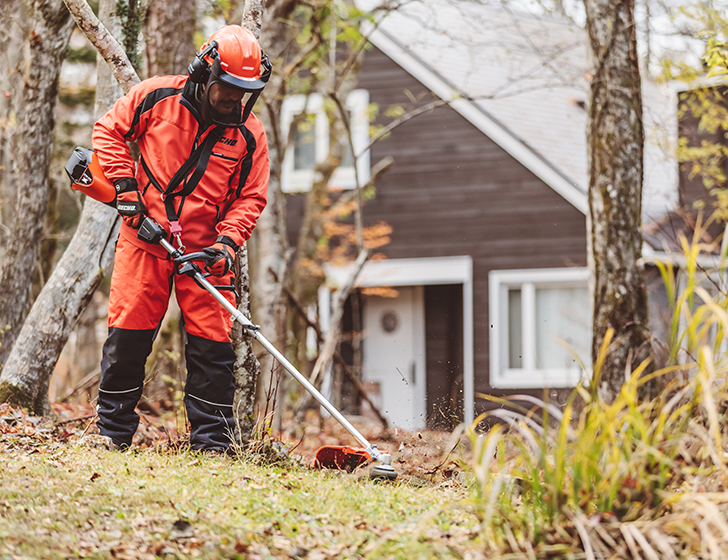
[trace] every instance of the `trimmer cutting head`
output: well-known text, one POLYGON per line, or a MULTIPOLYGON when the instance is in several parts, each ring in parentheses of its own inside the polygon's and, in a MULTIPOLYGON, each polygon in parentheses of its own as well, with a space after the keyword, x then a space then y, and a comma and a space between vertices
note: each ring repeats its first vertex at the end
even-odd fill
POLYGON ((382 479, 393 480, 397 478, 397 474, 391 465, 391 455, 379 452, 374 445, 369 449, 355 448, 347 446, 324 446, 316 451, 314 464, 315 468, 327 468, 343 470, 350 472, 369 461, 375 463, 368 475, 374 479, 382 479))
POLYGON ((347 446, 336 446, 328 445, 320 448, 316 451, 314 465, 317 468, 324 468, 342 470, 350 472, 359 466, 371 460, 371 456, 365 449, 355 448, 347 446))
POLYGON ((391 456, 388 454, 380 454, 379 458, 371 470, 369 476, 374 479, 382 479, 393 480, 397 478, 397 473, 391 465, 391 456))

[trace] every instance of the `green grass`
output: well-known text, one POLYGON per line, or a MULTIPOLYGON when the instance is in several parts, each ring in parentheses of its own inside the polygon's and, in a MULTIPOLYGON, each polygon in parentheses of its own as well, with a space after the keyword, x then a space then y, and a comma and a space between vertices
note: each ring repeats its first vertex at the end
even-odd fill
POLYGON ((455 483, 418 487, 402 482, 378 484, 360 473, 319 472, 296 466, 283 468, 257 465, 248 460, 148 451, 121 453, 80 447, 72 443, 51 443, 48 447, 16 448, 0 456, 0 558, 297 558, 461 558, 467 551, 482 548, 478 518, 474 511, 473 492, 455 483))

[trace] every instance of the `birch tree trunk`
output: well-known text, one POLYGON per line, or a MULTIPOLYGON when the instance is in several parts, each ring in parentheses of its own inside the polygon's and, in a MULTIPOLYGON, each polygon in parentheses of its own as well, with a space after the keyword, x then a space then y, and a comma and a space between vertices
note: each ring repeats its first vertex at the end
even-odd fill
MULTIPOLYGON (((87 197, 79 224, 72 240, 34 304, 20 332, 19 337, 0 375, 0 402, 7 402, 29 408, 37 413, 46 413, 48 406, 48 386, 54 367, 71 331, 98 286, 111 267, 119 225, 116 211, 87 197)), ((123 49, 93 13, 85 0, 65 0, 69 10, 78 24, 111 67, 114 75, 126 92, 138 79, 123 49)), ((97 85, 96 115, 100 116, 116 98, 106 92, 112 85, 112 81, 105 82, 102 74, 97 85), (105 100, 105 106, 98 100, 105 100)), ((103 0, 100 7, 101 17, 114 9, 114 0, 103 0)))
MULTIPOLYGON (((281 140, 279 116, 287 87, 285 78, 283 57, 271 59, 275 70, 262 96, 264 106, 257 114, 265 126, 268 138, 271 173, 268 191, 268 202, 249 244, 251 267, 251 306, 255 323, 259 324, 264 335, 278 348, 285 348, 285 297, 283 286, 289 249, 286 232, 285 205, 281 189, 281 167, 285 148, 281 140)), ((264 51, 273 57, 282 53, 291 40, 291 28, 289 22, 297 3, 292 0, 274 0, 266 5, 266 16, 262 22, 261 41, 264 51)), ((261 409, 270 409, 272 404, 267 402, 266 389, 270 386, 272 371, 275 365, 272 357, 266 354, 261 359, 261 373, 258 382, 257 400, 261 409)), ((256 10, 249 0, 243 18, 243 22, 256 21, 262 10, 256 10)))
POLYGON ((629 371, 651 355, 648 330, 648 307, 643 269, 639 261, 642 249, 641 210, 644 141, 640 75, 638 62, 634 16, 634 0, 585 0, 588 33, 594 71, 591 80, 587 136, 589 173, 588 258, 593 286, 593 332, 592 355, 594 364, 605 334, 612 327, 616 338, 607 356, 598 381, 597 390, 609 402, 617 395, 625 379, 625 370, 629 371))
MULTIPOLYGON (((236 426, 236 440, 243 445, 252 439, 256 425, 255 410, 257 384, 260 374, 260 366, 252 347, 252 337, 237 321, 233 327, 231 336, 236 356, 234 371, 236 386, 233 404, 233 410, 236 426)), ((239 294, 238 309, 250 318, 250 281, 248 265, 247 246, 243 245, 238 252, 237 259, 236 288, 239 294)))
MULTIPOLYGON (((234 366, 234 372, 236 389, 233 404, 233 410, 236 426, 236 441, 241 444, 245 444, 253 437, 256 424, 255 409, 256 397, 256 389, 259 382, 261 368, 253 349, 253 340, 248 331, 242 328, 239 324, 235 323, 231 336, 236 358, 234 366)), ((248 256, 248 243, 245 243, 238 252, 236 262, 237 269, 236 276, 236 286, 239 296, 237 308, 248 317, 250 317, 250 293, 251 287, 248 256)), ((252 32, 258 39, 260 38, 262 14, 264 7, 264 0, 247 0, 244 5, 241 20, 241 24, 252 32)))
POLYGON ((38 262, 43 226, 49 198, 49 169, 53 140, 53 130, 55 122, 55 107, 61 63, 65 56, 72 29, 73 23, 62 0, 28 0, 25 7, 31 19, 26 40, 26 56, 23 65, 23 86, 14 146, 13 170, 17 187, 15 194, 12 219, 0 276, 0 363, 5 364, 30 306, 33 276, 38 262))

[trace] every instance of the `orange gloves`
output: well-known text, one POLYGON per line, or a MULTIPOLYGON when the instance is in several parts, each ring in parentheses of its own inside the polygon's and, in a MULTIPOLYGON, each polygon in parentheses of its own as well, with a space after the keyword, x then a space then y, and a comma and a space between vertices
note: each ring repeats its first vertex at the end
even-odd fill
POLYGON ((207 269, 213 276, 220 277, 225 275, 233 268, 234 264, 235 252, 233 248, 226 244, 217 241, 213 246, 202 249, 206 254, 211 257, 207 265, 207 269))

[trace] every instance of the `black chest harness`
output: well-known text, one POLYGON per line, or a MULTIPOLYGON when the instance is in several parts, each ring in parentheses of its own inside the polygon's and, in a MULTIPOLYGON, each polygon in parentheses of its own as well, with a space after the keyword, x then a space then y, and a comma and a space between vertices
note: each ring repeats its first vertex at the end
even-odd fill
POLYGON ((170 228, 170 234, 176 238, 181 250, 185 249, 181 239, 182 228, 179 222, 179 214, 181 213, 185 198, 192 193, 205 173, 214 146, 224 134, 225 128, 217 125, 208 135, 203 142, 195 147, 189 157, 170 180, 166 188, 163 188, 152 174, 144 159, 139 158, 145 173, 155 187, 160 192, 165 208, 167 220, 170 228), (175 208, 175 198, 181 198, 179 206, 175 208), (181 183, 183 183, 182 189, 176 190, 181 183))

